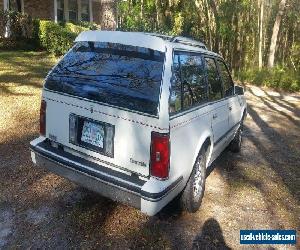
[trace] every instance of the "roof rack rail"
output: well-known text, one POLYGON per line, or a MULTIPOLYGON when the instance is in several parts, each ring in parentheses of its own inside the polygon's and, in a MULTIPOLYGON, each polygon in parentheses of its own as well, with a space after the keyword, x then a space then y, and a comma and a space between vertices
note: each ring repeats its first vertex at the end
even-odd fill
POLYGON ((179 43, 192 46, 199 47, 203 49, 207 50, 207 48, 205 44, 199 41, 197 41, 193 39, 188 38, 180 36, 175 36, 169 41, 172 42, 179 43))
POLYGON ((151 33, 145 32, 144 34, 158 37, 164 39, 162 40, 172 41, 170 40, 174 37, 167 35, 165 35, 157 33, 151 33))

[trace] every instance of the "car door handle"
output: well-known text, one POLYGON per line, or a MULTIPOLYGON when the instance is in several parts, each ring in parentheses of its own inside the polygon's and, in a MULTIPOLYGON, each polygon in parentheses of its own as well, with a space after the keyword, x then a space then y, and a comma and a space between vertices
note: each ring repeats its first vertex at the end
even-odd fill
POLYGON ((232 109, 232 107, 230 105, 229 108, 230 112, 232 109))
POLYGON ((213 117, 211 118, 216 119, 217 118, 217 114, 213 114, 213 117))

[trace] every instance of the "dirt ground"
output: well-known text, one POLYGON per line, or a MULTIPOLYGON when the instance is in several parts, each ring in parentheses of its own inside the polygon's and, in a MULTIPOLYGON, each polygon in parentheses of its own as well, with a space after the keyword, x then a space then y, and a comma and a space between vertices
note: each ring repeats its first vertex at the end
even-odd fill
MULTIPOLYGON (((138 249, 142 248, 197 249, 247 249, 251 246, 241 246, 239 242, 239 229, 298 229, 298 248, 299 250, 300 207, 300 94, 286 94, 247 85, 248 116, 245 125, 243 147, 241 153, 235 154, 225 151, 216 161, 207 179, 205 196, 200 210, 196 214, 181 213, 173 203, 155 217, 149 217, 130 207, 111 201, 55 175, 36 167, 30 161, 29 141, 37 136, 42 79, 55 60, 44 54, 23 54, 27 59, 16 55, 12 56, 1 52, 0 69, 0 248, 85 248, 138 249)), ((256 249, 296 249, 296 246, 259 246, 252 246, 256 249)))

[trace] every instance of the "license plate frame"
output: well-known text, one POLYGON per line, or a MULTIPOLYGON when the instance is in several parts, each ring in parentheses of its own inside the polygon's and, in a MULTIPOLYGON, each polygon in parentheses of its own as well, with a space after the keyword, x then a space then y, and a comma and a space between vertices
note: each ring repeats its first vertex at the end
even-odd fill
MULTIPOLYGON (((89 118, 80 116, 73 113, 69 116, 75 118, 75 140, 71 141, 71 137, 69 134, 69 141, 70 143, 75 145, 101 154, 110 157, 114 158, 114 144, 115 126, 111 124, 105 122, 99 121, 89 118), (82 139, 82 134, 85 121, 87 123, 95 124, 94 125, 102 127, 104 132, 103 135, 103 143, 102 147, 95 145, 94 145, 83 140, 82 139)), ((70 132, 70 127, 69 130, 70 132)))

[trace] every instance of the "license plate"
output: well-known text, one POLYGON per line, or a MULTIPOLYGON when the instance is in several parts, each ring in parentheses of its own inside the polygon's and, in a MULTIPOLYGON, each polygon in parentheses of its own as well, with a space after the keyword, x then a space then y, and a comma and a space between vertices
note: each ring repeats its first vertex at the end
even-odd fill
POLYGON ((98 147, 103 148, 104 146, 104 128, 102 125, 98 124, 88 121, 84 121, 84 123, 82 131, 81 141, 95 146, 98 147))

